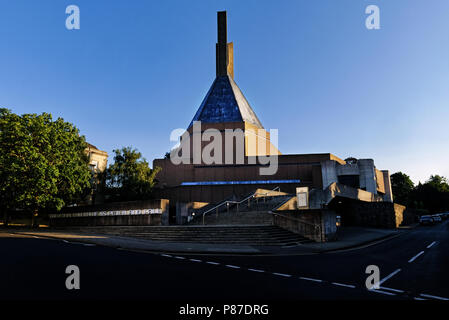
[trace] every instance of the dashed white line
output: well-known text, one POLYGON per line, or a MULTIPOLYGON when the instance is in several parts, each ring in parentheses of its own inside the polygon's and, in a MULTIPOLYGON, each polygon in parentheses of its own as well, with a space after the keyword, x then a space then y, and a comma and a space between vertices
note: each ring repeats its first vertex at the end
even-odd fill
POLYGON ((369 289, 369 291, 383 294, 393 296, 397 295, 396 294, 388 292, 375 289, 369 289))
POLYGON ((447 301, 449 301, 449 298, 446 298, 432 295, 424 294, 420 294, 421 297, 423 297, 435 299, 447 301))
POLYGON ((333 282, 331 283, 334 285, 344 287, 353 288, 353 289, 357 287, 353 285, 344 284, 335 282, 333 282))
POLYGON ((290 274, 286 274, 273 272, 273 275, 276 275, 284 277, 291 277, 291 275, 290 274))
POLYGON ((404 293, 404 291, 403 290, 395 289, 387 287, 380 287, 380 289, 399 293, 404 293))
POLYGON ((379 286, 386 281, 401 271, 401 269, 398 269, 396 270, 386 277, 379 282, 378 285, 379 286))
POLYGON ((427 248, 431 248, 432 246, 436 244, 436 241, 434 241, 429 245, 428 244, 427 248))
MULTIPOLYGON (((380 287, 380 285, 401 271, 401 269, 397 269, 378 283, 380 289, 369 289, 370 292, 373 292, 391 296, 397 295, 392 292, 401 293, 405 292, 402 290, 385 287, 380 287)), ((414 300, 426 300, 425 298, 435 299, 449 301, 449 298, 446 298, 432 295, 424 294, 420 294, 420 297, 414 297, 414 300)), ((335 282, 330 282, 334 285, 342 287, 352 288, 356 288, 356 286, 352 285, 335 282)), ((324 280, 305 277, 299 277, 299 279, 304 280, 322 283, 324 280)), ((180 256, 173 256, 166 254, 160 254, 161 256, 174 258, 184 260, 187 258, 180 256)), ((271 274, 285 277, 292 277, 292 275, 288 274, 274 272, 271 274)), ((249 268, 246 270, 254 272, 263 273, 266 271, 258 269, 249 268)), ((408 261, 413 262, 417 258, 425 252, 421 250, 421 252, 408 261)), ((220 263, 211 261, 204 261, 205 263, 213 265, 220 265, 220 263)), ((241 267, 233 265, 225 265, 226 267, 236 269, 240 269, 241 267)), ((190 261, 197 262, 203 262, 202 260, 196 259, 189 259, 190 261)), ((437 242, 434 241, 427 247, 430 248, 437 242)), ((82 244, 85 245, 92 246, 96 244, 82 244)), ((67 243, 72 243, 65 240, 62 240, 67 243)), ((116 248, 120 250, 125 250, 122 248, 116 248)))
POLYGON ((422 251, 416 255, 409 260, 408 262, 411 263, 417 259, 417 258, 423 254, 424 254, 424 251, 422 251))
POLYGON ((300 279, 310 281, 318 282, 322 282, 322 280, 318 279, 311 278, 305 277, 299 277, 300 279))

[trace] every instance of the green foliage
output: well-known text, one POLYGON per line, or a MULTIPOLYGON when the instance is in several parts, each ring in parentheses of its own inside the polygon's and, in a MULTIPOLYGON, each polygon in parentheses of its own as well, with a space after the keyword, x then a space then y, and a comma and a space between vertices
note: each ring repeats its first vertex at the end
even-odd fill
POLYGON ((148 163, 137 150, 130 147, 125 147, 120 150, 113 150, 114 154, 114 163, 109 166, 106 173, 106 180, 107 192, 110 201, 121 201, 142 200, 150 198, 152 189, 156 183, 155 177, 161 169, 158 167, 151 169, 148 163))
POLYGON ((85 153, 86 144, 84 137, 79 135, 78 129, 60 117, 54 122, 50 114, 44 113, 40 115, 32 114, 17 115, 6 109, 0 109, 0 198, 2 209, 23 209, 33 211, 46 208, 54 208, 59 209, 76 201, 86 189, 90 187, 91 174, 88 167, 87 157, 85 153))
POLYGON ((411 202, 412 207, 419 209, 426 209, 432 213, 436 213, 445 211, 449 211, 449 185, 447 179, 443 177, 437 175, 433 175, 423 184, 419 183, 416 187, 411 194, 412 204, 411 202))
POLYGON ((433 175, 426 181, 426 185, 428 185, 428 186, 436 191, 441 192, 449 192, 449 186, 447 178, 437 175, 433 175))
POLYGON ((409 176, 401 172, 398 172, 391 175, 391 183, 394 200, 397 203, 405 205, 408 205, 409 201, 409 197, 414 188, 414 185, 412 181, 409 176))
POLYGON ((401 172, 399 172, 392 175, 391 179, 394 201, 397 203, 403 204, 420 212, 427 213, 435 213, 449 211, 449 184, 447 178, 437 175, 433 175, 424 183, 419 183, 416 187, 407 175, 401 172))

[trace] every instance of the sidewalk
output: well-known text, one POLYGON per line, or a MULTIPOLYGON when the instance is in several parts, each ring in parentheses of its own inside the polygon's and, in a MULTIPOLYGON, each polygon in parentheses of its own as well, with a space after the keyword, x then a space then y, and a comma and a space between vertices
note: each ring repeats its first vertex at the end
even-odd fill
POLYGON ((54 232, 50 230, 12 230, 2 229, 0 232, 7 232, 17 234, 62 240, 63 241, 87 244, 92 244, 128 250, 137 250, 142 251, 157 252, 209 254, 242 254, 259 255, 263 254, 274 255, 301 255, 323 253, 359 247, 398 236, 409 231, 406 229, 378 229, 355 227, 348 227, 338 231, 338 240, 325 243, 308 243, 291 246, 280 247, 278 246, 257 246, 225 244, 217 244, 166 242, 107 235, 80 233, 79 232, 73 233, 69 231, 61 232, 54 232))

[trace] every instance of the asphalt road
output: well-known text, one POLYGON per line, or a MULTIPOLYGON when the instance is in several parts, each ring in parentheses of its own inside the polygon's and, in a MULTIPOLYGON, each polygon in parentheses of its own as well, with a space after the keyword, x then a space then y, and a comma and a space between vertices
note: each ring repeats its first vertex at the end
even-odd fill
POLYGON ((331 253, 310 255, 270 256, 181 255, 133 252, 104 247, 17 235, 0 232, 1 281, 0 300, 118 299, 162 301, 200 301, 204 302, 231 301, 252 301, 256 302, 314 300, 354 300, 377 299, 384 300, 449 299, 449 220, 434 226, 418 227, 398 237, 367 247, 331 253), (367 290, 365 284, 367 276, 365 270, 368 265, 379 266, 381 277, 381 289, 374 291, 367 290), (80 290, 68 290, 64 284, 68 275, 64 272, 68 265, 77 265, 80 270, 80 290))

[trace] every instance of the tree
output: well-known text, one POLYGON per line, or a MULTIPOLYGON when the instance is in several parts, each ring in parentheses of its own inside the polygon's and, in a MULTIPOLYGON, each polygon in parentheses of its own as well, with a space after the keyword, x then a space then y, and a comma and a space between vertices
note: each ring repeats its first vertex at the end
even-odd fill
POLYGON ((157 167, 153 169, 150 168, 148 163, 137 150, 130 147, 125 147, 120 150, 113 150, 114 154, 114 163, 109 166, 106 173, 106 182, 107 192, 110 201, 125 201, 149 199, 153 188, 156 183, 155 177, 161 168, 157 167))
POLYGON ((414 207, 420 209, 426 209, 433 213, 439 213, 437 212, 447 211, 449 208, 449 187, 448 180, 444 177, 437 175, 433 175, 423 184, 419 183, 417 187, 414 190, 411 196, 413 203, 414 207))
POLYGON ((6 109, 0 109, 0 197, 2 210, 20 209, 30 211, 33 217, 42 209, 53 209, 60 210, 63 206, 74 203, 90 186, 91 175, 88 165, 87 156, 85 152, 86 144, 84 136, 80 136, 79 131, 76 127, 60 118, 54 121, 49 113, 17 115, 6 109))
POLYGON ((401 172, 398 172, 391 175, 391 182, 392 190, 395 202, 405 205, 408 205, 410 198, 411 193, 414 189, 414 185, 412 181, 409 176, 401 172))
POLYGON ((448 179, 444 177, 437 175, 431 175, 431 176, 426 182, 426 184, 430 186, 434 189, 439 192, 449 192, 449 186, 448 179))

